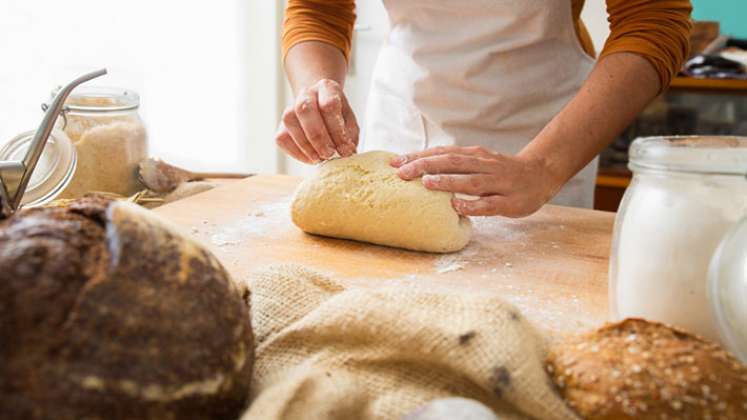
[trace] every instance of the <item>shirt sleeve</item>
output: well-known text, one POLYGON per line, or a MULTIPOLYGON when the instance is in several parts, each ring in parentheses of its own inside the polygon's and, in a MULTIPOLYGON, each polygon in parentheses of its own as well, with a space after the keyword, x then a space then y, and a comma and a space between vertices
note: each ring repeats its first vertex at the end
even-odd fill
POLYGON ((353 29, 356 17, 355 10, 355 0, 288 0, 284 18, 281 44, 283 59, 291 47, 299 43, 307 41, 320 41, 336 47, 341 51, 348 61, 351 48, 353 29))
POLYGON ((659 76, 662 91, 666 89, 688 55, 689 51, 689 37, 691 25, 690 16, 692 9, 690 0, 607 0, 607 8, 611 32, 600 55, 600 59, 608 55, 620 52, 631 52, 639 54, 648 60, 655 68, 659 76))

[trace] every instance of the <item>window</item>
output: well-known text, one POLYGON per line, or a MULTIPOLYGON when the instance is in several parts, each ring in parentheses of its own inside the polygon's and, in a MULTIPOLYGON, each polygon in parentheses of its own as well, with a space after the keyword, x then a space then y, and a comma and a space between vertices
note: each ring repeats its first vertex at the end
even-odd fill
MULTIPOLYGON (((49 98, 49 90, 83 73, 105 66, 110 74, 90 84, 124 87, 135 90, 141 94, 141 113, 149 129, 151 154, 192 169, 251 170, 265 169, 262 162, 274 160, 274 146, 252 150, 253 98, 253 87, 273 84, 278 72, 276 62, 276 2, 236 0, 209 1, 199 0, 175 1, 130 0, 126 2, 85 0, 3 0, 0 4, 0 50, 4 53, 0 76, 0 144, 21 132, 35 128, 41 120, 40 104, 49 98), (258 22, 267 22, 261 29, 258 22)), ((260 93, 269 97, 269 108, 274 110, 277 99, 271 90, 260 93)), ((269 118, 263 113, 261 120, 272 119, 273 110, 269 118)))

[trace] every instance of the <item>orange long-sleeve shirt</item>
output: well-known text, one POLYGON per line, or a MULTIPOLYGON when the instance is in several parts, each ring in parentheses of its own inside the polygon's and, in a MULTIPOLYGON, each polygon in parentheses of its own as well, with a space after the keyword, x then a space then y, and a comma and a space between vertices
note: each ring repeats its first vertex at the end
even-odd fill
MULTIPOLYGON (((636 53, 646 58, 654 67, 659 75, 662 90, 666 89, 687 56, 689 47, 690 15, 692 8, 689 0, 606 0, 611 31, 599 58, 618 52, 629 52, 636 53)), ((347 59, 350 52, 355 15, 355 0, 288 0, 284 21, 282 40, 283 57, 294 44, 305 41, 321 41, 335 46, 340 49, 347 59)), ((590 37, 580 17, 585 0, 570 0, 576 33, 585 51, 594 57, 594 48, 590 37)))

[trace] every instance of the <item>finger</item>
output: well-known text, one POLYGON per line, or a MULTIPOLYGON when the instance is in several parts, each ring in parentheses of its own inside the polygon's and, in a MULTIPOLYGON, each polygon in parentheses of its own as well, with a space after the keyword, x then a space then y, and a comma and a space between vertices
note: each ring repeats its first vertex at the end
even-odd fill
POLYGON ((336 150, 345 157, 352 155, 354 150, 350 145, 350 141, 347 140, 347 136, 345 128, 345 122, 342 113, 342 93, 339 88, 339 85, 330 80, 326 80, 320 83, 318 93, 318 101, 320 112, 328 132, 336 150))
POLYGON ((359 140, 360 129, 357 120, 350 104, 345 96, 343 96, 343 118, 345 122, 345 127, 347 138, 354 150, 358 148, 359 140))
POLYGON ((497 157, 501 155, 492 151, 481 146, 469 146, 461 148, 461 153, 463 154, 480 156, 490 158, 497 157))
POLYGON ((515 218, 522 217, 532 213, 535 209, 525 207, 522 203, 511 197, 498 195, 493 195, 482 197, 476 200, 452 199, 452 204, 457 213, 466 216, 503 216, 515 218))
POLYGON ((495 176, 484 174, 457 174, 453 175, 424 175, 422 180, 425 187, 432 190, 480 196, 500 194, 504 191, 499 191, 497 187, 498 181, 495 176))
POLYGON ((441 155, 419 158, 400 167, 398 171, 400 177, 407 180, 419 177, 428 174, 460 174, 483 173, 490 173, 494 171, 496 162, 484 158, 472 156, 456 154, 441 155))
POLYGON ((292 157, 297 160, 306 163, 313 163, 305 153, 300 149, 291 136, 288 132, 284 125, 281 124, 281 129, 276 136, 276 144, 283 150, 292 157))
POLYGON ((307 157, 312 163, 319 162, 320 158, 318 154, 306 137, 298 119, 294 111, 291 109, 285 112, 283 116, 282 122, 296 145, 307 157))
POLYGON ((392 160, 392 166, 399 167, 407 163, 420 158, 445 154, 457 154, 479 156, 489 158, 500 157, 500 155, 481 146, 471 146, 467 147, 453 146, 439 146, 419 152, 398 156, 392 160))
POLYGON ((452 204, 457 213, 466 216, 486 216, 499 215, 506 204, 504 196, 486 196, 476 200, 467 200, 455 198, 452 199, 452 204))
POLYGON ((335 148, 319 110, 318 101, 318 97, 315 91, 308 90, 300 95, 295 106, 296 115, 306 137, 320 157, 327 159, 331 158, 335 153, 335 148))
POLYGON ((453 153, 459 153, 462 147, 456 146, 438 146, 422 151, 398 156, 394 157, 390 163, 395 167, 400 167, 405 164, 421 158, 453 153))

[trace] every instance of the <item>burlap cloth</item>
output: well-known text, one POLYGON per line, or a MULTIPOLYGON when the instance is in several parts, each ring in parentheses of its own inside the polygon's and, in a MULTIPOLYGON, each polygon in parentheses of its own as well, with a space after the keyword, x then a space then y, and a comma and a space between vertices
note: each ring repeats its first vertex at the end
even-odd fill
POLYGON ((490 407, 503 419, 577 419, 554 391, 543 368, 544 343, 532 327, 515 308, 493 294, 420 287, 414 282, 397 282, 377 288, 346 288, 329 277, 295 266, 279 266, 257 274, 249 281, 252 292, 252 316, 257 342, 252 404, 241 420, 267 419, 396 419, 433 399, 455 396, 475 399, 490 407))

